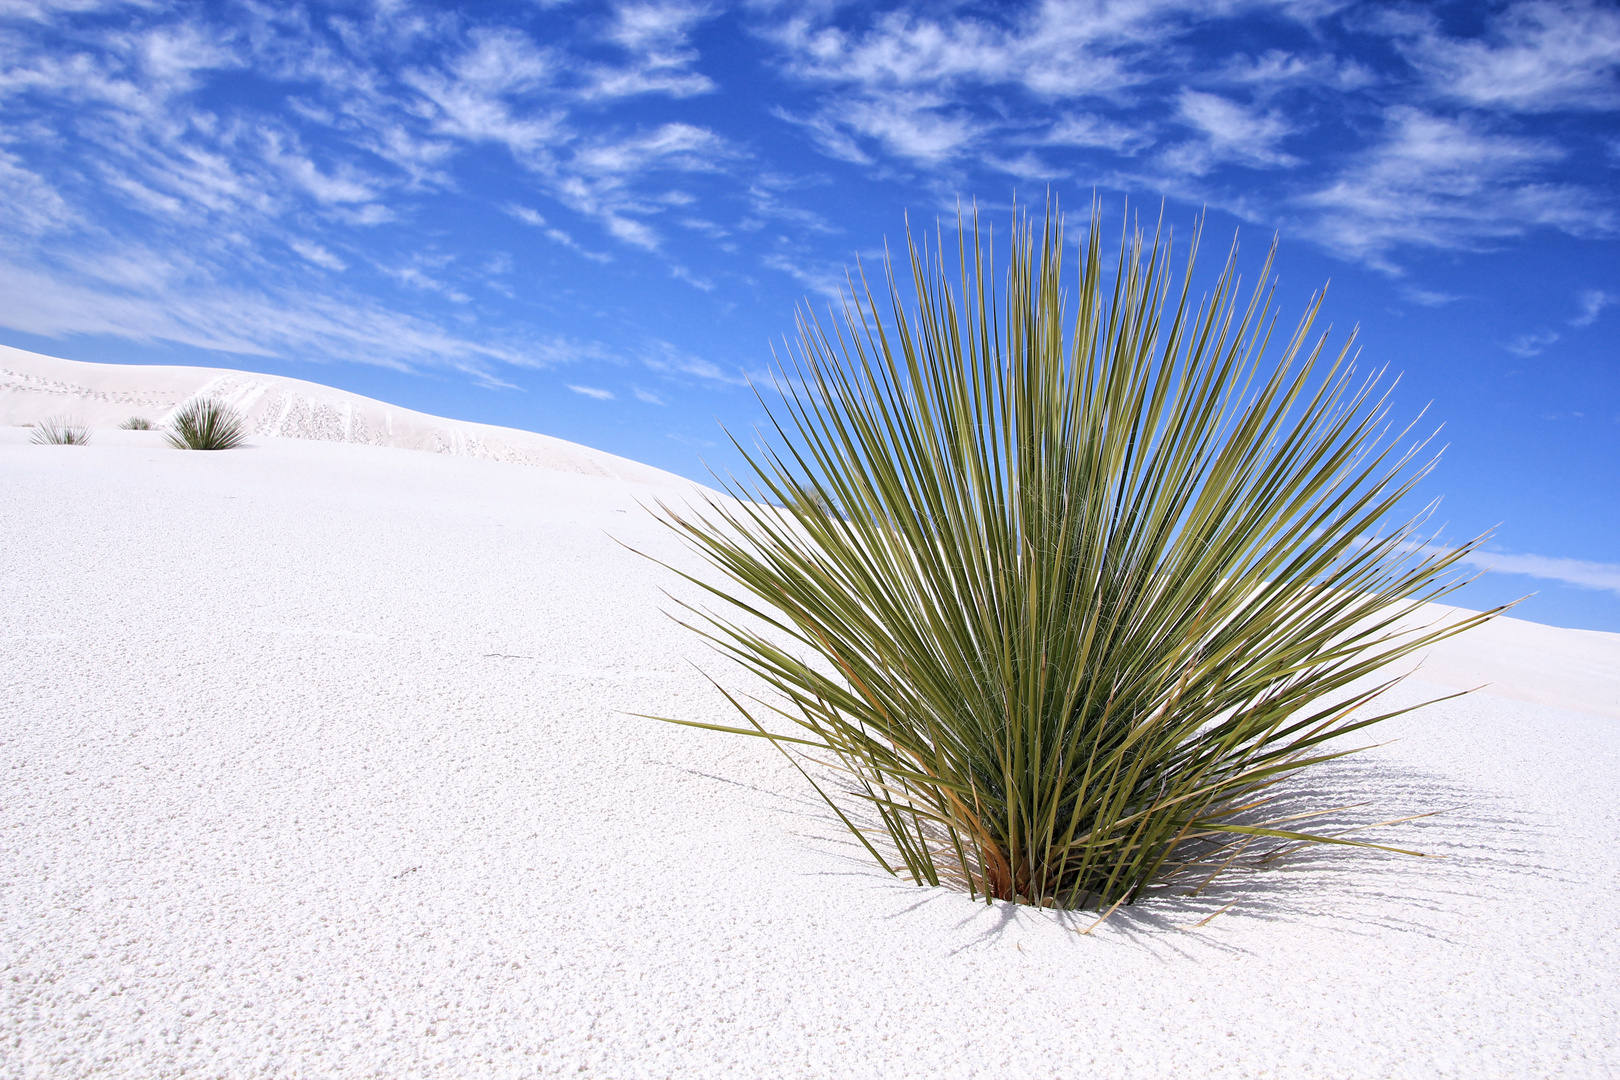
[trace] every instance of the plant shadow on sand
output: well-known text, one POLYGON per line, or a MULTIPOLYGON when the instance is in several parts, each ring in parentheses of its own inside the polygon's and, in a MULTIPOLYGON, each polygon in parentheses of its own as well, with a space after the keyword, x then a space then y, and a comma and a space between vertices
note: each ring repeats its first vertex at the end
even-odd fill
POLYGON ((1310 813, 1325 807, 1343 806, 1313 821, 1314 830, 1417 852, 1422 856, 1332 845, 1284 843, 1257 855, 1240 856, 1227 870, 1204 882, 1187 874, 1155 885, 1136 903, 1113 913, 1106 924, 1120 938, 1205 928, 1232 914, 1276 922, 1316 921, 1338 933, 1367 937, 1391 930, 1452 941, 1458 907, 1508 905, 1521 895, 1524 878, 1558 879, 1564 872, 1543 862, 1545 846, 1538 838, 1549 830, 1505 799, 1437 774, 1387 760, 1349 758, 1325 763, 1294 779, 1264 811, 1269 814, 1310 813), (1346 792, 1355 792, 1360 805, 1342 806, 1346 792), (1384 826, 1392 813, 1402 818, 1428 815, 1384 826))
MULTIPOLYGON (((1291 779, 1266 806, 1234 821, 1312 814, 1313 831, 1418 852, 1421 856, 1337 845, 1284 842, 1243 852, 1221 872, 1186 870, 1155 883, 1134 903, 1111 910, 1059 910, 1002 902, 972 901, 960 924, 970 935, 954 952, 987 945, 1041 923, 1158 953, 1183 951, 1177 943, 1193 932, 1201 948, 1238 953, 1248 950, 1206 930, 1221 929, 1223 919, 1242 917, 1280 923, 1314 922, 1335 933, 1368 938, 1392 931, 1418 934, 1455 944, 1459 908, 1500 908, 1522 898, 1525 880, 1574 882, 1566 869, 1546 864, 1543 838, 1551 829, 1502 797, 1400 762, 1358 755, 1320 764, 1291 779), (1345 805, 1346 793, 1355 793, 1359 805, 1345 805)), ((771 810, 790 824, 789 834, 846 864, 846 869, 805 871, 809 876, 853 878, 893 895, 900 905, 886 917, 898 919, 939 903, 962 904, 967 892, 944 887, 922 888, 884 874, 822 801, 809 792, 779 791, 670 762, 656 763, 763 796, 771 810)))

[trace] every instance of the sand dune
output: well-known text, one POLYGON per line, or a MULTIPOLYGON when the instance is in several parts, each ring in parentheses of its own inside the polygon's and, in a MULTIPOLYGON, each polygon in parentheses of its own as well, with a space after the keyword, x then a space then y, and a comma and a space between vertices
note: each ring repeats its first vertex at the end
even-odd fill
MULTIPOLYGON (((0 968, 0 1076, 635 1076, 1604 1077, 1620 1072, 1618 637, 1505 620, 1440 649, 1394 699, 1409 702, 1487 680, 1494 688, 1386 724, 1387 745, 1322 770, 1289 796, 1302 807, 1373 803, 1338 815, 1348 825, 1443 810, 1380 834, 1444 859, 1319 850, 1225 876, 1199 896, 1157 896, 1083 936, 1084 921, 907 885, 869 864, 769 747, 635 718, 636 713, 727 719, 726 705, 693 666, 741 681, 660 613, 671 576, 615 541, 688 567, 692 558, 637 504, 691 494, 690 484, 583 449, 516 432, 505 437, 551 467, 369 444, 388 426, 367 413, 366 438, 319 442, 260 434, 229 454, 169 451, 152 432, 99 433, 90 447, 30 446, 24 429, 0 427, 0 968)), ((77 364, 56 382, 108 407, 92 423, 181 400, 221 374, 195 369, 103 377, 77 364)), ((51 391, 7 384, 6 419, 51 391)))
POLYGON ((136 414, 155 424, 164 424, 185 401, 198 396, 218 398, 244 413, 251 434, 411 449, 515 463, 646 483, 668 483, 672 475, 634 461, 533 432, 436 417, 303 380, 215 368, 84 363, 0 346, 0 425, 36 424, 59 415, 93 427, 114 428, 136 414))

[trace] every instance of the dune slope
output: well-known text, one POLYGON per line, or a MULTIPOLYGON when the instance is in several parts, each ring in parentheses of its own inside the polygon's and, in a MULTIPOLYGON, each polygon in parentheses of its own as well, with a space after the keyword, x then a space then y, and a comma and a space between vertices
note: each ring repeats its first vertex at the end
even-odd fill
MULTIPOLYGON (((1085 921, 896 882, 857 852, 770 747, 636 718, 635 712, 728 720, 725 704, 692 665, 738 680, 659 612, 670 575, 616 543, 691 565, 637 502, 691 490, 470 457, 260 436, 240 452, 188 454, 137 438, 78 447, 29 446, 21 429, 0 429, 0 969, 0 1076, 658 1076, 1601 1077, 1620 1071, 1619 722, 1575 707, 1605 699, 1620 661, 1614 637, 1498 625, 1492 647, 1513 650, 1526 701, 1482 692, 1387 724, 1388 745, 1320 772, 1290 796, 1300 807, 1374 803, 1338 816, 1349 824, 1444 811, 1376 834, 1443 859, 1319 849, 1221 878, 1199 896, 1163 896, 1122 911, 1087 937, 1085 921), (1563 641, 1588 650, 1570 697, 1548 676, 1563 641)), ((1444 692, 1409 681, 1401 701, 1444 692)), ((1471 678, 1466 641, 1452 666, 1471 678)))
POLYGON ((0 346, 0 425, 36 424, 58 416, 95 428, 115 428, 134 415, 161 426, 191 397, 214 397, 242 412, 250 434, 382 446, 481 458, 646 483, 679 483, 674 475, 634 461, 533 432, 431 416, 316 383, 283 377, 216 368, 86 363, 0 346))

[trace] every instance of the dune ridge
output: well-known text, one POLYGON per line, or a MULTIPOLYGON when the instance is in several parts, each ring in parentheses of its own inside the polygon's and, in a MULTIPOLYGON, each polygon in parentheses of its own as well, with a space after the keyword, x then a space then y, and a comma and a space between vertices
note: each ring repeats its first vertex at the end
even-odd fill
POLYGON ((190 397, 216 397, 244 414, 250 434, 400 448, 507 462, 646 483, 668 482, 673 475, 635 461, 534 432, 432 416, 312 382, 235 370, 198 367, 83 363, 0 345, 0 425, 36 424, 52 416, 65 415, 91 427, 115 428, 134 414, 161 425, 190 397))

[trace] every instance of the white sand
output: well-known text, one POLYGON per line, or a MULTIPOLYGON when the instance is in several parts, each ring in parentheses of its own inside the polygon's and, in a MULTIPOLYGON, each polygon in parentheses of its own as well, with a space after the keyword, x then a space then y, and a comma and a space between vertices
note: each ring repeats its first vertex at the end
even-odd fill
MULTIPOLYGON (((266 437, 226 454, 167 451, 153 434, 98 432, 91 447, 28 446, 24 429, 0 431, 0 1077, 661 1076, 1601 1077, 1620 1073, 1620 720, 1620 638, 1505 621, 1433 658, 1424 675, 1459 682, 1501 676, 1495 688, 1387 724, 1393 743, 1321 773, 1297 797, 1323 807, 1372 798, 1377 818, 1447 810, 1384 834, 1443 860, 1324 849, 1220 880, 1199 898, 1164 898, 1122 911, 1088 938, 1069 919, 894 882, 850 847, 788 766, 766 746, 625 716, 629 711, 727 719, 724 704, 687 662, 732 676, 658 612, 669 576, 608 537, 693 565, 635 502, 681 489, 448 454, 266 437)), ((1442 691, 1409 681, 1402 701, 1442 691)))

